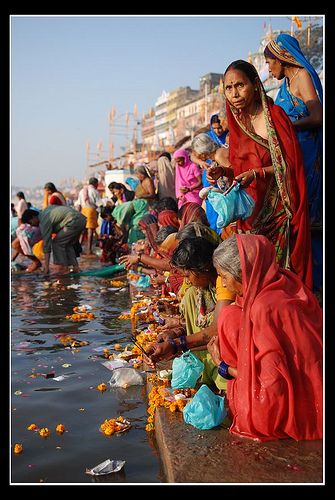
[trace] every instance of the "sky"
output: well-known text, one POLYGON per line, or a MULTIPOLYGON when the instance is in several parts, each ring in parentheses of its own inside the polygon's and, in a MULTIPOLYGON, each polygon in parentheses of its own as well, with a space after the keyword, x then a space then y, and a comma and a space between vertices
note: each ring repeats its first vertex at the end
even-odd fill
MULTIPOLYGON (((139 118, 153 106, 163 90, 168 92, 184 85, 198 90, 200 77, 210 72, 223 73, 230 62, 239 59, 247 59, 249 52, 257 52, 266 27, 271 23, 272 29, 291 30, 290 15, 270 16, 264 15, 252 16, 20 16, 10 16, 10 169, 12 185, 31 188, 50 182, 59 183, 65 178, 74 177, 81 181, 85 177, 87 164, 86 145, 90 144, 90 162, 97 161, 97 145, 102 142, 104 152, 108 150, 110 128, 108 114, 115 108, 115 125, 113 139, 115 156, 122 153, 121 147, 126 145, 125 114, 134 112, 136 104, 139 118)), ((134 122, 130 113, 129 125, 129 139, 132 134, 134 122)))

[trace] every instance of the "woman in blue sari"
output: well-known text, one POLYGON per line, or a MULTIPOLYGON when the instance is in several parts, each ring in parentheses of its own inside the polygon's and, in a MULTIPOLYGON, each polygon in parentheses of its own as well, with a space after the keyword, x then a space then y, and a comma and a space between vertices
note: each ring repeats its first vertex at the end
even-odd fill
MULTIPOLYGON (((223 128, 218 114, 212 114, 210 120, 210 130, 206 132, 209 137, 217 144, 221 147, 228 147, 226 143, 227 138, 228 130, 223 128)), ((211 228, 215 231, 220 235, 222 230, 223 229, 217 226, 217 221, 218 215, 211 205, 207 199, 206 201, 206 215, 211 228)), ((202 183, 203 187, 213 186, 207 179, 206 172, 207 174, 206 168, 203 164, 207 164, 207 168, 212 162, 211 160, 207 160, 204 162, 195 156, 194 151, 191 156, 191 160, 195 163, 199 164, 202 169, 202 183)), ((217 187, 216 183, 214 187, 217 187)))
POLYGON ((264 55, 269 68, 269 72, 278 80, 284 79, 274 103, 283 108, 293 123, 303 154, 307 188, 312 235, 313 271, 313 289, 317 294, 321 294, 322 286, 322 259, 323 255, 322 246, 322 148, 323 144, 322 135, 322 126, 323 122, 322 113, 323 91, 320 79, 314 68, 305 57, 300 48, 298 40, 287 34, 279 34, 276 39, 269 42, 265 48, 264 55))

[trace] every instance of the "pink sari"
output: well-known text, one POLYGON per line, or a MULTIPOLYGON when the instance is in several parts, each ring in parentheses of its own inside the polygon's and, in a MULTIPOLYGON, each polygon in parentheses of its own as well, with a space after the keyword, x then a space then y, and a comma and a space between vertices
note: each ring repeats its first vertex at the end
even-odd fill
POLYGON ((183 149, 179 149, 174 152, 173 157, 174 159, 183 157, 186 160, 183 166, 176 165, 175 171, 176 173, 175 182, 176 192, 176 196, 178 200, 178 208, 188 202, 194 202, 200 205, 202 205, 203 200, 199 197, 199 193, 202 187, 203 186, 198 187, 194 189, 193 186, 197 184, 200 176, 201 178, 201 171, 200 167, 191 161, 189 155, 187 151, 183 149), (181 187, 186 187, 190 189, 190 191, 186 193, 182 193, 180 190, 181 187))

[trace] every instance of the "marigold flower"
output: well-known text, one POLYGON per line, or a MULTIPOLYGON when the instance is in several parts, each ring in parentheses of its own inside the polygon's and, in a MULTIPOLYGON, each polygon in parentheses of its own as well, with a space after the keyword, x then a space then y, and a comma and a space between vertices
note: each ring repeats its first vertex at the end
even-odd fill
POLYGON ((121 344, 118 343, 114 345, 114 349, 117 350, 121 350, 122 348, 121 344))
POLYGON ((27 428, 29 430, 34 430, 38 429, 38 426, 37 425, 33 423, 34 424, 30 424, 27 428))
POLYGON ((15 454, 19 454, 22 453, 23 449, 23 448, 22 444, 18 443, 16 443, 14 447, 14 452, 15 454))
POLYGON ((39 433, 41 437, 45 437, 45 438, 49 436, 50 434, 50 430, 46 427, 44 428, 42 428, 39 432, 39 433))
POLYGON ((56 432, 60 434, 63 434, 65 431, 65 426, 62 424, 58 424, 56 427, 56 432))
POLYGON ((102 383, 98 385, 97 388, 99 391, 103 392, 107 390, 107 385, 104 383, 102 383))

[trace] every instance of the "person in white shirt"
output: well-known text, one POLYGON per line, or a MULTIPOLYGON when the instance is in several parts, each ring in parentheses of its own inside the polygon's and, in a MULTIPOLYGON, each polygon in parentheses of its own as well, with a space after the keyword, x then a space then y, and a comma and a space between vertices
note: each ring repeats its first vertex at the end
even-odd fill
MULTIPOLYGON (((78 197, 78 207, 83 215, 87 218, 86 226, 87 234, 87 248, 86 255, 93 255, 92 247, 93 241, 93 236, 95 231, 98 226, 98 214, 97 210, 102 203, 100 195, 97 189, 98 183, 98 179, 94 177, 90 177, 88 186, 84 186, 80 191, 78 197)), ((80 244, 83 241, 84 231, 80 238, 80 244)))
POLYGON ((24 212, 28 207, 27 202, 26 202, 24 193, 20 191, 20 192, 17 193, 18 202, 16 206, 15 207, 17 213, 18 221, 18 227, 22 222, 22 216, 24 212))

